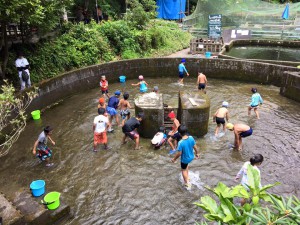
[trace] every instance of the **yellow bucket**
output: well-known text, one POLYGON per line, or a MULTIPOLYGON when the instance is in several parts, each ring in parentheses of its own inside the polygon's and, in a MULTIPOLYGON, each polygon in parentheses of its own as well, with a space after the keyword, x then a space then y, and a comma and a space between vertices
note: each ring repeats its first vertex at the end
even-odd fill
POLYGON ((36 111, 32 111, 31 114, 33 119, 35 120, 39 120, 40 118, 40 110, 34 110, 36 111))

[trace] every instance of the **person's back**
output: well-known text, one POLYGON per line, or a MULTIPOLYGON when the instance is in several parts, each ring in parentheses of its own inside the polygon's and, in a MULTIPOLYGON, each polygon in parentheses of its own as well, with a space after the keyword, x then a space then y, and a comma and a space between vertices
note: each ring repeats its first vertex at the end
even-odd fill
POLYGON ((119 105, 120 105, 120 109, 122 110, 126 110, 128 108, 129 102, 127 100, 123 99, 121 99, 119 105))
POLYGON ((128 120, 127 120, 122 128, 122 130, 124 133, 133 131, 134 130, 140 125, 140 122, 134 117, 132 117, 128 120))
POLYGON ((228 109, 224 107, 222 107, 218 109, 215 115, 216 117, 221 118, 225 118, 228 113, 228 109))
POLYGON ((234 131, 235 131, 239 134, 246 131, 250 130, 250 126, 243 124, 235 124, 234 127, 234 131))
POLYGON ((148 89, 145 81, 140 81, 140 92, 145 93, 143 92, 147 92, 148 89))
POLYGON ((94 118, 95 130, 96 133, 101 133, 105 131, 108 123, 108 118, 106 116, 102 115, 99 115, 94 118))
POLYGON ((113 96, 109 98, 108 105, 109 107, 117 109, 117 108, 119 101, 118 97, 114 96, 113 96))
POLYGON ((202 73, 200 73, 198 77, 198 83, 206 84, 207 80, 206 76, 202 73))
POLYGON ((181 157, 181 162, 185 163, 186 164, 190 163, 194 158, 195 157, 194 153, 194 149, 193 148, 195 145, 195 141, 193 137, 191 136, 187 136, 185 139, 185 137, 180 140, 178 144, 178 148, 177 149, 182 152, 181 157))

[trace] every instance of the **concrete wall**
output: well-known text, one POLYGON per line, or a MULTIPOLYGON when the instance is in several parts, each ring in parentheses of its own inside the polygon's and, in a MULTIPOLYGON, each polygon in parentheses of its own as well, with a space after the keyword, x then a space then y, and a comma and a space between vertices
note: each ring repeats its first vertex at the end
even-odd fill
POLYGON ((285 72, 286 76, 283 77, 285 77, 283 80, 282 86, 280 89, 280 93, 284 96, 300 102, 300 94, 299 96, 300 90, 300 73, 298 72, 285 72))
MULTIPOLYGON (((118 82, 118 78, 121 74, 125 74, 128 79, 134 78, 136 79, 138 75, 142 74, 148 77, 159 77, 173 76, 176 81, 178 74, 177 68, 181 58, 152 58, 150 59, 140 59, 112 62, 104 64, 92 66, 66 73, 52 79, 43 82, 39 84, 39 97, 34 100, 29 110, 43 108, 61 99, 73 94, 93 88, 98 87, 101 75, 106 75, 110 83, 114 82, 118 82)), ((196 78, 198 70, 204 73, 210 78, 215 78, 254 82, 265 84, 271 84, 280 87, 286 75, 283 71, 299 71, 299 69, 292 67, 263 63, 253 62, 241 60, 211 59, 207 59, 187 58, 186 66, 191 76, 196 78)))

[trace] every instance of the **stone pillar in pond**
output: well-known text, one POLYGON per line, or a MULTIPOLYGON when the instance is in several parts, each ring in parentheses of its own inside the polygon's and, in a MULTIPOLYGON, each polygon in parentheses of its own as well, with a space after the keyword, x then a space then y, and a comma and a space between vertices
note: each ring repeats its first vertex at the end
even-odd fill
POLYGON ((181 123, 186 125, 190 134, 194 136, 200 137, 205 135, 208 131, 208 127, 210 107, 210 100, 207 95, 201 92, 192 92, 184 91, 179 93, 179 102, 178 117, 181 123))
POLYGON ((134 101, 135 103, 135 113, 143 112, 144 113, 144 117, 141 123, 141 125, 138 131, 141 137, 148 138, 153 138, 153 137, 158 131, 160 126, 162 126, 164 122, 164 116, 163 101, 162 94, 157 94, 153 92, 151 93, 141 94, 137 95, 134 101))

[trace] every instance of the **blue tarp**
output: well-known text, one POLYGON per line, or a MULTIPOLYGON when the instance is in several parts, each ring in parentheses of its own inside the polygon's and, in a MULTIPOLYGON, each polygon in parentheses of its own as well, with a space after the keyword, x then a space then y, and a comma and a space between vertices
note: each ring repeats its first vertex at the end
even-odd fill
POLYGON ((157 10, 158 14, 158 18, 174 20, 179 19, 181 19, 185 17, 186 0, 157 0, 157 4, 158 8, 157 10))

